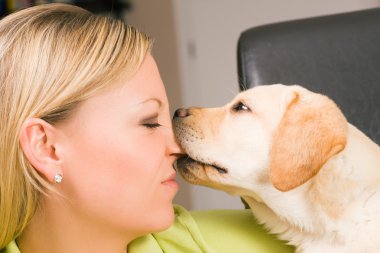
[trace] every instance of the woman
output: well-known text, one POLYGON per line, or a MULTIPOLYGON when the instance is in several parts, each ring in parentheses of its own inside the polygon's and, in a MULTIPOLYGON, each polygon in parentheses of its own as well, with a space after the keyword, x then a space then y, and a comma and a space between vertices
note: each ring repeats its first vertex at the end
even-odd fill
POLYGON ((172 248, 172 252, 214 252, 201 237, 197 225, 190 214, 180 207, 176 209, 176 223, 172 225, 174 217, 172 200, 178 189, 172 165, 181 152, 173 137, 166 94, 154 60, 150 53, 152 43, 150 38, 122 22, 106 17, 97 16, 77 7, 61 4, 51 4, 30 8, 11 15, 0 21, 0 221, 0 251, 9 253, 51 252, 126 252, 131 241, 146 234, 129 247, 129 252, 162 252, 161 248, 172 248), (151 235, 166 229, 171 226, 169 230, 151 235))

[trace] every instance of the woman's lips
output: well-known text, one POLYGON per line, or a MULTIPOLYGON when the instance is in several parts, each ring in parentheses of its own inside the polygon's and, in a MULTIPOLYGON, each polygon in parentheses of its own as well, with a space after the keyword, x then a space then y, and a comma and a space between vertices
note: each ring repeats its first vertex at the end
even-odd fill
POLYGON ((178 184, 176 180, 176 172, 174 172, 168 176, 161 184, 162 184, 169 187, 177 189, 179 188, 178 184))

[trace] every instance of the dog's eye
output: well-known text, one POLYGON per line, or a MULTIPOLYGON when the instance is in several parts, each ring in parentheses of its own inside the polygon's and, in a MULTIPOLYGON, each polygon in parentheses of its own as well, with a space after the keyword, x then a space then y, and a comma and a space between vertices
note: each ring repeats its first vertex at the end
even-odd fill
POLYGON ((233 111, 250 111, 250 108, 241 102, 239 102, 233 106, 233 111))

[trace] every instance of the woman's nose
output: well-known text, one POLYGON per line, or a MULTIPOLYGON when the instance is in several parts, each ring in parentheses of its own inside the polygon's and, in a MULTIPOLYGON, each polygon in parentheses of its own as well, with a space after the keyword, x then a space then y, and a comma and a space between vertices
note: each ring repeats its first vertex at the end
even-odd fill
POLYGON ((178 143, 172 130, 171 129, 170 134, 168 137, 168 153, 169 155, 178 156, 183 156, 185 153, 181 146, 178 143))

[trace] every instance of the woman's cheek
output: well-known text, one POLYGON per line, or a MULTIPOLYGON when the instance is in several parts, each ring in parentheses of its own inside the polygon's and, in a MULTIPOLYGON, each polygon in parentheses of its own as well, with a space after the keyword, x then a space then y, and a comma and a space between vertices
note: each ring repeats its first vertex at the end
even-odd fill
POLYGON ((165 157, 166 143, 166 138, 161 134, 160 134, 155 133, 151 135, 141 139, 141 144, 136 147, 136 151, 138 151, 136 154, 136 160, 140 160, 143 163, 148 165, 149 164, 148 168, 151 167, 156 167, 160 165, 165 157))

